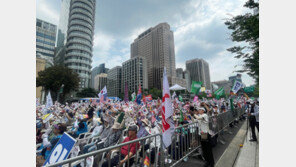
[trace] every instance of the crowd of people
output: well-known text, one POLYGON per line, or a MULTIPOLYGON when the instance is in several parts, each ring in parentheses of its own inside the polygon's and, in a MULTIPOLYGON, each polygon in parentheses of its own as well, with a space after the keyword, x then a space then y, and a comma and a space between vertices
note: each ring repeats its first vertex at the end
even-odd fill
MULTIPOLYGON (((38 105, 36 109, 36 145, 38 145, 37 152, 37 163, 42 165, 65 131, 74 138, 78 140, 76 144, 79 148, 79 152, 76 156, 105 148, 145 137, 149 135, 158 134, 162 132, 162 104, 160 99, 157 100, 147 101, 140 104, 131 101, 127 102, 121 101, 107 100, 102 103, 95 101, 78 102, 61 104, 57 102, 53 106, 38 105)), ((228 99, 206 99, 194 101, 181 102, 177 99, 172 99, 172 104, 174 113, 172 119, 176 127, 194 122, 198 122, 198 133, 201 143, 203 155, 206 161, 206 166, 214 166, 214 160, 212 150, 213 143, 211 139, 215 139, 215 135, 209 128, 209 117, 226 112, 232 108, 242 108, 249 114, 252 133, 256 126, 259 131, 259 100, 248 100, 244 97, 234 98, 232 105, 228 99)), ((139 157, 143 160, 145 157, 144 153, 148 150, 151 158, 149 164, 154 164, 156 155, 161 147, 161 140, 159 136, 145 141, 142 143, 137 142, 124 146, 120 148, 120 153, 112 157, 110 161, 105 160, 102 154, 98 154, 94 157, 93 166, 108 166, 110 162, 112 166, 121 165, 128 162, 130 166, 134 163, 134 158, 129 158, 134 156, 140 148, 139 157)), ((257 140, 254 132, 252 141, 257 140)), ((110 157, 110 152, 105 154, 105 157, 110 157)), ((191 129, 185 133, 192 133, 191 129)), ((173 158, 181 158, 174 155, 173 158)), ((170 151, 169 154, 175 154, 170 151)))

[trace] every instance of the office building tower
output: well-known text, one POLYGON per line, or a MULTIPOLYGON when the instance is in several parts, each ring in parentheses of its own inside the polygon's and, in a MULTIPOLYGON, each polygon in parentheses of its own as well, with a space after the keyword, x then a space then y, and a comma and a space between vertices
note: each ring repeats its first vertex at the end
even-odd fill
POLYGON ((55 64, 59 65, 63 65, 64 64, 66 49, 67 36, 69 16, 70 4, 71 0, 61 0, 61 5, 59 21, 58 30, 56 51, 54 60, 55 64))
POLYGON ((90 86, 91 76, 92 51, 93 43, 94 28, 95 16, 96 0, 63 0, 62 3, 60 20, 58 34, 57 50, 55 60, 56 64, 62 64, 78 73, 80 78, 79 87, 80 89, 85 88, 90 86))
POLYGON ((105 67, 105 63, 104 63, 102 64, 101 64, 98 66, 92 69, 91 74, 91 83, 90 87, 92 88, 96 88, 94 86, 95 79, 95 75, 96 76, 99 74, 103 73, 107 73, 108 71, 107 67, 106 69, 105 67))
MULTIPOLYGON (((196 58, 197 59, 194 59, 186 61, 186 70, 188 70, 190 74, 190 82, 195 81, 202 82, 204 87, 208 90, 211 90, 210 74, 209 67, 208 63, 205 60, 196 58)), ((190 84, 191 86, 191 83, 190 84)))
POLYGON ((237 76, 230 76, 229 79, 230 83, 233 85, 236 80, 240 82, 241 84, 242 82, 241 76, 243 75, 239 74, 235 75, 237 76))
POLYGON ((181 68, 177 68, 176 71, 176 77, 179 78, 183 78, 183 69, 181 68))
POLYGON ((156 26, 150 28, 138 36, 131 45, 131 58, 138 56, 145 58, 147 63, 148 85, 149 89, 153 88, 162 89, 162 82, 163 70, 165 66, 168 77, 169 83, 171 86, 173 83, 171 78, 176 77, 175 62, 174 39, 173 33, 170 29, 169 24, 165 23, 161 23, 156 26))
POLYGON ((135 57, 125 61, 122 65, 122 88, 121 90, 123 91, 125 87, 125 83, 127 83, 129 91, 137 93, 139 85, 141 84, 142 93, 144 89, 148 89, 147 70, 147 65, 144 57, 135 57))
POLYGON ((191 84, 190 75, 189 71, 185 70, 184 72, 183 70, 183 79, 185 79, 186 83, 186 88, 189 92, 191 88, 191 84))
POLYGON ((107 86, 107 74, 105 73, 101 73, 97 75, 94 77, 94 88, 96 91, 100 91, 105 87, 103 86, 107 86))
MULTIPOLYGON (((223 87, 226 94, 229 94, 232 87, 232 85, 231 81, 223 80, 219 81, 212 82, 212 86, 214 84, 218 86, 218 88, 219 88, 223 87)), ((215 91, 214 87, 213 89, 213 93, 215 91)))
POLYGON ((107 76, 107 88, 108 96, 113 97, 118 97, 122 91, 121 92, 121 88, 122 68, 121 66, 116 66, 108 71, 107 76))
POLYGON ((53 61, 55 49, 56 33, 57 29, 56 25, 50 23, 39 19, 36 19, 36 55, 39 54, 40 54, 49 58, 51 62, 52 61, 53 61))

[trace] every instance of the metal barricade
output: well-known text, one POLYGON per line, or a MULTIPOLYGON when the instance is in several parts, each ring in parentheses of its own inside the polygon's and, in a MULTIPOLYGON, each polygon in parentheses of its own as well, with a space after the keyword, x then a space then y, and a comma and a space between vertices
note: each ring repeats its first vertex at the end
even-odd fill
POLYGON ((172 137, 172 144, 167 148, 166 153, 166 157, 164 158, 172 160, 172 162, 168 165, 172 167, 176 165, 184 159, 188 157, 191 153, 195 152, 200 146, 200 143, 198 133, 198 124, 197 122, 193 122, 188 124, 177 127, 175 129, 174 133, 172 137))
POLYGON ((162 142, 159 144, 159 148, 155 146, 157 146, 157 137, 158 137, 161 142, 162 141, 162 135, 163 134, 158 134, 150 135, 145 137, 124 143, 113 146, 106 148, 81 155, 77 157, 72 158, 46 166, 47 167, 54 167, 63 166, 71 167, 77 165, 76 161, 82 162, 86 163, 87 158, 93 156, 96 161, 96 156, 102 156, 104 152, 105 153, 112 153, 104 157, 102 157, 100 161, 103 162, 104 158, 105 159, 104 163, 100 163, 100 166, 105 165, 109 167, 113 167, 111 165, 111 160, 117 156, 119 157, 119 161, 122 160, 121 157, 121 151, 120 151, 122 147, 128 145, 128 150, 126 151, 130 152, 130 150, 131 144, 136 143, 141 143, 141 145, 136 144, 136 153, 130 157, 127 154, 128 158, 128 159, 125 163, 125 167, 130 167, 133 163, 138 164, 143 163, 146 156, 148 156, 151 163, 151 159, 153 155, 154 157, 154 167, 159 166, 163 166, 163 159, 162 161, 163 155, 162 146, 162 142), (152 147, 151 142, 154 142, 154 148, 152 147), (148 145, 149 150, 145 148, 147 148, 148 145))
MULTIPOLYGON (((83 161, 86 165, 86 158, 93 156, 106 155, 106 153, 112 150, 116 149, 118 151, 112 151, 111 157, 102 157, 100 161, 103 162, 104 159, 106 159, 108 163, 107 167, 111 167, 111 159, 116 156, 121 157, 121 153, 120 149, 124 146, 128 145, 128 152, 130 152, 130 144, 138 142, 140 144, 139 148, 136 148, 137 152, 132 157, 128 157, 128 159, 125 164, 125 167, 129 167, 133 164, 137 165, 139 164, 143 164, 146 157, 150 158, 149 159, 149 163, 156 167, 158 166, 163 167, 165 160, 169 159, 173 162, 165 164, 172 166, 176 166, 176 165, 201 147, 198 132, 198 122, 193 122, 175 128, 174 132, 172 136, 172 144, 167 148, 163 150, 162 137, 162 133, 151 135, 138 139, 106 148, 85 154, 56 163, 48 166, 49 167, 55 167, 59 166, 64 165, 71 167, 77 165, 76 161, 83 161), (133 162, 129 161, 133 158, 133 162)), ((229 111, 222 113, 209 117, 209 127, 212 136, 219 134, 218 136, 223 138, 223 131, 228 128, 230 123, 244 114, 244 109, 237 109, 232 112, 229 111)), ((102 162, 98 165, 102 167, 102 162)))

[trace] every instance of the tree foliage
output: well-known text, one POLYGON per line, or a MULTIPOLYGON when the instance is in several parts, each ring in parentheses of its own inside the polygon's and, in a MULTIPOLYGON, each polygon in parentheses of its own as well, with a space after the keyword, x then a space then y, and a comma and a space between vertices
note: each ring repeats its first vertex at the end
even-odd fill
POLYGON ((45 91, 51 91, 52 99, 55 101, 57 97, 57 94, 63 83, 64 85, 63 92, 64 93, 60 94, 61 99, 64 99, 65 96, 72 91, 76 91, 78 89, 79 83, 79 77, 77 73, 66 67, 62 66, 53 66, 51 67, 44 69, 46 70, 41 71, 38 73, 38 77, 36 79, 36 85, 37 87, 41 86, 44 87, 45 91))
MULTIPOLYGON (((228 29, 232 30, 231 39, 232 41, 237 42, 243 43, 243 45, 234 46, 227 49, 230 53, 236 54, 235 58, 243 59, 244 64, 242 65, 243 69, 236 72, 245 72, 249 75, 255 79, 257 84, 259 83, 259 12, 254 14, 250 13, 247 13, 243 15, 239 15, 232 18, 224 23, 228 29)), ((254 11, 254 10, 259 9, 259 3, 252 0, 248 0, 244 6, 254 11)))
POLYGON ((97 93, 96 93, 95 89, 91 88, 85 88, 81 90, 82 91, 77 92, 76 96, 79 97, 97 97, 97 93))
POLYGON ((157 97, 162 98, 162 91, 156 88, 151 88, 153 89, 149 89, 148 93, 149 91, 149 94, 151 94, 153 99, 155 99, 159 98, 157 97))

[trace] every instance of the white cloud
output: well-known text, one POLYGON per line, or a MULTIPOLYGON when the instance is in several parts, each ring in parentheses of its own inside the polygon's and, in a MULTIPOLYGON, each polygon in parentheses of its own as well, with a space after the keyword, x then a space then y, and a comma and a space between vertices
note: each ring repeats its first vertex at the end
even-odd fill
MULTIPOLYGON (((220 56, 218 56, 208 60, 206 60, 209 64, 210 68, 210 72, 211 82, 215 81, 224 80, 228 80, 228 77, 231 76, 238 74, 234 71, 236 71, 242 68, 240 66, 234 67, 237 65, 242 63, 242 60, 237 59, 235 58, 226 51, 223 51, 217 54, 220 56)), ((254 84, 255 80, 245 73, 242 74, 242 79, 244 83, 248 86, 249 85, 254 84)))
MULTIPOLYGON (((36 3, 36 12, 37 18, 39 18, 45 21, 47 21, 54 24, 58 26, 59 18, 59 10, 55 8, 51 8, 49 4, 48 5, 48 1, 44 0, 37 0, 36 3)), ((60 1, 56 1, 58 2, 56 3, 60 5, 60 1)))

